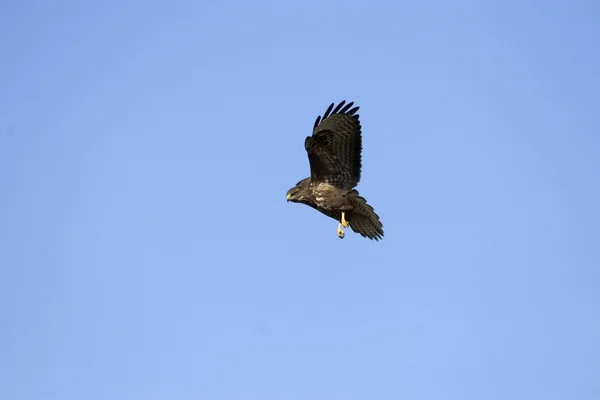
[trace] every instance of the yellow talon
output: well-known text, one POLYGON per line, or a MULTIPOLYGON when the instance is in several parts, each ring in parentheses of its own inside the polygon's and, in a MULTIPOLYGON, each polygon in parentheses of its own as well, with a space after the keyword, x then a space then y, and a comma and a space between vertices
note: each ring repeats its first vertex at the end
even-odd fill
POLYGON ((345 212, 342 212, 341 222, 341 226, 342 225, 346 228, 350 227, 349 226, 349 222, 347 220, 346 222, 345 216, 345 212))
POLYGON ((337 233, 338 237, 341 239, 343 239, 345 235, 344 231, 341 228, 341 224, 338 224, 337 233))

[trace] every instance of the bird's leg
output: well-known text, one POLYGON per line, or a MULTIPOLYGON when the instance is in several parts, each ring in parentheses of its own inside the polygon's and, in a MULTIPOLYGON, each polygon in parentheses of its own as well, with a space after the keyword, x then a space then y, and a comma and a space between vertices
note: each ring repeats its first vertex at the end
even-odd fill
POLYGON ((341 216, 341 225, 343 225, 343 227, 347 228, 349 227, 349 223, 345 218, 345 212, 342 211, 341 216))
POLYGON ((344 231, 341 228, 342 224, 340 223, 339 222, 337 230, 337 234, 340 239, 343 239, 345 235, 344 231))
POLYGON ((347 228, 349 227, 349 223, 345 218, 345 212, 342 211, 341 214, 341 220, 339 224, 338 223, 337 233, 339 238, 344 238, 345 234, 343 230, 341 229, 342 227, 347 228))

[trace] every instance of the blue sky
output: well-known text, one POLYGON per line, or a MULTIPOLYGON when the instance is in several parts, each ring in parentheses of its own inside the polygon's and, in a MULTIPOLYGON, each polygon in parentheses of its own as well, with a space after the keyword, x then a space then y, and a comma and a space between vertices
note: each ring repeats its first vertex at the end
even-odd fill
POLYGON ((600 161, 600 51, 600 3, 589 1, 413 1, 199 2, 187 1, 104 2, 4 0, 0 5, 0 222, 0 399, 329 399, 600 399, 600 245, 600 161), (360 104, 364 146, 362 183, 358 187, 384 222, 385 240, 375 243, 350 232, 339 241, 334 221, 305 206, 285 202, 285 191, 310 173, 303 143, 315 119, 330 103, 345 100, 360 104))

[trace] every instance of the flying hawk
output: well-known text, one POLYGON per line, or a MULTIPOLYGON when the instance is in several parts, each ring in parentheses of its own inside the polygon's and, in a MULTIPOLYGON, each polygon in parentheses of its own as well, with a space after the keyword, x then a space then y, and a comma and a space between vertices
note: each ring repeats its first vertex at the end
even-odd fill
POLYGON ((357 107, 352 108, 353 101, 345 105, 346 101, 342 101, 334 108, 333 102, 327 109, 322 118, 318 116, 315 122, 312 136, 306 137, 305 146, 310 164, 311 176, 302 180, 287 192, 286 196, 288 201, 305 204, 338 221, 337 233, 339 238, 344 238, 344 232, 341 228, 350 226, 352 230, 370 239, 378 240, 383 238, 383 226, 374 210, 354 188, 360 181, 362 164, 361 159, 362 144, 361 129, 357 107))

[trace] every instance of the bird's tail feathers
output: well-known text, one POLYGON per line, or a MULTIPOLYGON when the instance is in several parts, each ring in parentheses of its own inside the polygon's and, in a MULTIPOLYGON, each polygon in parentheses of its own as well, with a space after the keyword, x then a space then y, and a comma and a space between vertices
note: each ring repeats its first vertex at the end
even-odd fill
POLYGON ((383 229, 383 225, 374 210, 372 206, 370 206, 364 198, 360 196, 357 190, 352 190, 347 196, 348 199, 353 208, 352 212, 352 216, 349 220, 350 226, 353 231, 361 235, 370 239, 379 240, 383 238, 384 234, 383 229))

